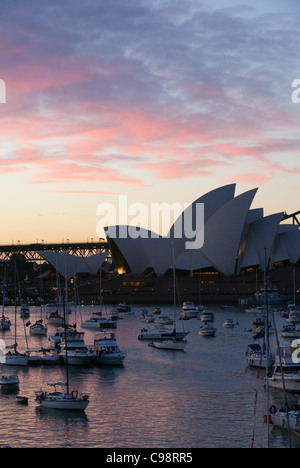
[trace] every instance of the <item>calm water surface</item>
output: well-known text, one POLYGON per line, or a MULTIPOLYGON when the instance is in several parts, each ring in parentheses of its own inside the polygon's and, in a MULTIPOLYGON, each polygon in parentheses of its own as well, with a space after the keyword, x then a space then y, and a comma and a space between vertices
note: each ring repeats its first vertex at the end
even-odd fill
MULTIPOLYGON (((57 447, 152 448, 251 447, 252 439, 255 447, 267 447, 267 426, 263 421, 263 416, 266 412, 266 393, 264 389, 263 372, 257 380, 257 370, 246 367, 245 352, 247 344, 253 341, 251 329, 254 316, 237 308, 209 307, 215 314, 216 338, 199 337, 200 320, 177 321, 179 327, 183 327, 189 331, 187 348, 185 352, 158 350, 137 339, 140 329, 145 326, 139 315, 140 307, 132 307, 133 314, 126 314, 117 323, 116 335, 120 348, 127 352, 123 367, 70 367, 70 384, 82 392, 90 394, 90 403, 85 412, 81 413, 42 409, 37 406, 34 399, 34 391, 46 388, 49 382, 65 380, 65 370, 64 366, 17 368, 20 382, 18 391, 9 393, 2 390, 0 394, 0 447, 57 447), (28 407, 18 404, 15 397, 18 393, 29 397, 28 407), (223 329, 222 325, 226 318, 232 318, 237 323, 233 329, 223 329)), ((269 444, 273 447, 289 447, 287 432, 280 429, 270 427, 269 444)), ((26 350, 23 321, 17 313, 17 327, 19 350, 26 350)), ((78 330, 82 321, 89 317, 97 308, 83 307, 76 310, 78 330)), ((47 346, 48 338, 28 336, 28 348, 47 346)), ((9 332, 0 332, 0 336, 8 345, 14 342, 14 326, 9 332)), ((270 401, 283 405, 283 394, 279 391, 270 395, 270 401)), ((94 331, 85 330, 85 343, 93 345, 94 331)), ((32 308, 29 320, 33 323, 40 315, 39 308, 32 308)), ((173 310, 168 307, 162 307, 162 314, 173 316, 173 310)), ((279 329, 285 320, 276 314, 276 323, 279 329)), ((300 438, 292 436, 293 446, 300 447, 300 438)), ((7 308, 6 313, 14 323, 13 309, 7 308)), ((55 332, 56 327, 51 324, 48 328, 48 337, 55 332)), ((75 310, 69 317, 71 324, 75 319, 75 310)), ((152 312, 153 307, 149 306, 147 311, 152 312)))

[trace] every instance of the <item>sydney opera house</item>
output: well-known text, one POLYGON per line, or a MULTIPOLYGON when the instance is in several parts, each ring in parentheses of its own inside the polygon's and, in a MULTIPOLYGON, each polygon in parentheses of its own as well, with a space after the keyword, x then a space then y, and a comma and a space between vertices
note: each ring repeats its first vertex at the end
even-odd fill
POLYGON ((283 212, 265 216, 263 208, 250 209, 258 189, 250 190, 235 197, 235 184, 230 184, 213 190, 194 201, 177 219, 166 236, 159 236, 150 232, 140 229, 140 234, 134 238, 118 235, 120 231, 120 226, 110 226, 106 228, 106 234, 114 260, 119 271, 140 275, 154 275, 159 277, 167 275, 174 265, 176 270, 191 275, 197 271, 215 272, 224 277, 230 277, 242 274, 246 270, 257 268, 264 271, 264 266, 271 270, 284 263, 295 265, 300 261, 300 232, 298 224, 287 224, 282 222, 285 216, 283 212), (201 225, 203 242, 200 248, 186 248, 187 242, 191 240, 185 237, 185 230, 183 226, 185 218, 189 219, 196 226, 195 216, 197 204, 203 204, 204 210, 204 221, 201 225), (178 237, 178 231, 183 234, 178 237))
POLYGON ((170 226, 170 213, 161 215, 167 219, 169 230, 165 236, 138 226, 112 225, 105 228, 107 247, 104 252, 86 258, 54 252, 41 252, 40 255, 51 264, 64 276, 70 278, 76 275, 94 275, 95 282, 87 281, 91 286, 84 285, 80 294, 86 296, 86 300, 97 299, 99 295, 99 288, 97 284, 100 266, 104 274, 102 278, 102 290, 106 296, 105 300, 111 302, 125 300, 129 302, 146 303, 171 302, 174 294, 173 270, 176 271, 177 296, 182 299, 198 300, 223 302, 236 301, 251 296, 259 289, 265 286, 264 281, 267 276, 268 287, 276 288, 280 294, 300 297, 300 234, 298 212, 288 215, 282 212, 264 216, 264 208, 251 208, 258 189, 252 189, 237 196, 235 183, 217 188, 203 195, 173 216, 174 224, 170 226))

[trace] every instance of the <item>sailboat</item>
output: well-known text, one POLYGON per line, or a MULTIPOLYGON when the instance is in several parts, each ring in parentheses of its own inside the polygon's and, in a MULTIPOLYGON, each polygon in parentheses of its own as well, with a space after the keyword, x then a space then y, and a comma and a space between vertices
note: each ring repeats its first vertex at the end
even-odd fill
POLYGON ((93 312, 92 317, 89 318, 81 323, 81 327, 83 328, 90 329, 94 329, 99 331, 102 330, 109 328, 117 328, 117 323, 115 320, 111 320, 106 317, 102 316, 103 309, 102 294, 102 275, 101 266, 100 269, 100 278, 99 282, 100 292, 100 310, 97 312, 93 312))
MULTIPOLYGON (((69 379, 68 362, 68 357, 67 346, 65 346, 65 353, 66 375, 66 382, 61 382, 49 383, 48 385, 54 387, 54 392, 48 392, 42 390, 35 392, 36 397, 36 401, 41 407, 53 409, 65 410, 69 410, 84 411, 89 403, 89 395, 85 394, 79 394, 78 390, 74 390, 70 391, 69 379), (57 386, 65 387, 65 391, 56 391, 57 386)), ((66 311, 64 307, 64 316, 65 342, 67 342, 67 330, 66 311)), ((67 276, 64 277, 67 284, 67 277, 67 276)), ((67 285, 66 283, 66 297, 67 295, 67 285)))
POLYGON ((84 411, 89 403, 89 397, 87 394, 79 395, 77 390, 70 391, 68 382, 55 382, 48 385, 54 387, 54 392, 49 392, 39 391, 35 393, 36 397, 36 401, 41 407, 53 409, 67 410, 71 410, 84 411), (66 392, 61 392, 56 390, 56 386, 61 386, 66 387, 66 392))
POLYGON ((15 323, 14 330, 14 344, 10 345, 11 346, 6 346, 6 349, 11 349, 14 351, 8 351, 5 356, 5 363, 6 365, 15 366, 27 366, 28 364, 29 359, 27 354, 23 353, 19 353, 17 350, 17 310, 16 277, 16 265, 14 265, 14 271, 15 293, 15 298, 14 303, 15 301, 14 319, 15 323))
POLYGON ((5 273, 6 273, 4 270, 4 274, 3 291, 3 303, 2 312, 2 316, 0 319, 0 331, 10 330, 11 324, 11 322, 9 318, 4 315, 5 307, 5 285, 6 277, 5 273))
POLYGON ((40 275, 41 287, 41 318, 34 323, 34 324, 30 326, 30 334, 32 335, 47 336, 47 328, 43 323, 43 296, 42 279, 42 275, 40 275))
MULTIPOLYGON (((49 324, 61 326, 64 322, 64 316, 60 314, 59 309, 59 308, 62 304, 61 303, 61 298, 60 294, 57 296, 59 297, 59 301, 57 303, 57 307, 55 311, 48 314, 46 318, 47 318, 47 323, 49 324)), ((59 292, 60 288, 59 281, 59 277, 57 271, 56 274, 56 290, 59 292)))
MULTIPOLYGON (((253 337, 254 341, 261 339, 263 339, 262 346, 256 342, 248 345, 245 354, 248 365, 252 367, 262 368, 267 369, 267 374, 275 362, 275 357, 270 353, 269 342, 269 338, 270 328, 271 324, 269 320, 269 309, 267 301, 267 296, 265 293, 264 298, 264 303, 263 307, 264 313, 262 320, 263 325, 255 329, 257 333, 253 337)), ((266 258, 265 261, 264 274, 264 278, 265 290, 267 285, 266 272, 266 258)))
POLYGON ((180 339, 177 337, 176 330, 175 312, 176 306, 176 286, 175 267, 174 250, 174 246, 172 242, 172 248, 173 270, 173 297, 174 303, 173 301, 174 323, 174 329, 173 336, 169 336, 168 338, 161 341, 153 341, 150 345, 158 349, 173 350, 184 351, 187 343, 186 340, 180 339))

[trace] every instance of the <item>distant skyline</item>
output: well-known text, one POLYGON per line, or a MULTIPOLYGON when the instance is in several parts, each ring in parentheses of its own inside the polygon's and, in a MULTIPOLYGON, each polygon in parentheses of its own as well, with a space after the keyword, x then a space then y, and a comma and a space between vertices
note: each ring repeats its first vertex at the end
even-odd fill
POLYGON ((97 238, 97 206, 104 202, 118 204, 118 194, 126 194, 130 203, 173 202, 190 203, 207 192, 225 184, 237 183, 237 194, 258 187, 254 207, 263 207, 266 214, 284 211, 290 213, 300 209, 300 104, 292 101, 292 82, 300 77, 300 44, 299 21, 300 5, 297 0, 224 1, 176 0, 88 0, 84 2, 77 0, 42 2, 38 0, 0 0, 0 145, 0 186, 2 214, 0 244, 84 240, 97 238))

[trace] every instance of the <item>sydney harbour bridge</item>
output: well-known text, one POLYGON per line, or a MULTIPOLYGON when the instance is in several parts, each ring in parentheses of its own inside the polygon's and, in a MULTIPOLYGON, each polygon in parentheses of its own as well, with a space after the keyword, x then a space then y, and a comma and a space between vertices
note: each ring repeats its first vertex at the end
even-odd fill
POLYGON ((0 261, 9 261, 13 255, 20 255, 28 261, 32 261, 37 263, 41 263, 45 261, 43 257, 38 253, 47 251, 58 252, 62 252, 81 257, 85 257, 100 253, 109 252, 109 247, 107 242, 103 239, 95 241, 92 239, 85 242, 69 242, 68 240, 60 243, 51 243, 39 242, 28 244, 15 243, 8 245, 0 245, 0 261))
MULTIPOLYGON (((62 252, 81 257, 85 257, 96 254, 108 252, 111 257, 108 242, 104 239, 99 239, 96 241, 92 238, 84 242, 72 242, 68 239, 58 243, 53 243, 39 242, 27 244, 22 244, 19 242, 6 245, 0 245, 0 262, 10 261, 12 255, 20 255, 28 261, 33 261, 37 263, 41 263, 45 261, 43 257, 39 253, 44 251, 62 252)), ((292 220, 293 224, 296 224, 300 226, 300 222, 298 217, 300 214, 300 210, 290 214, 284 213, 281 221, 292 220)))

